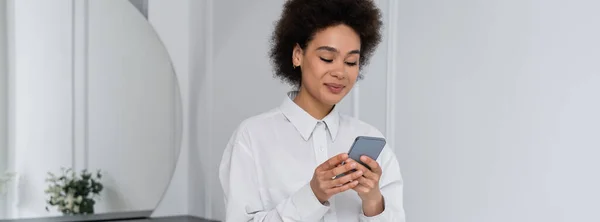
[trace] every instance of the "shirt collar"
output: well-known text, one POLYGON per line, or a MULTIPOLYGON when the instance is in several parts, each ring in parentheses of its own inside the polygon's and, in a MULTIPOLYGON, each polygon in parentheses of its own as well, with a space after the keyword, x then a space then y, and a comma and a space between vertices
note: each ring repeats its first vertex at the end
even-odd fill
MULTIPOLYGON (((317 124, 321 120, 317 120, 296 104, 293 100, 299 92, 297 91, 289 91, 280 107, 280 109, 284 115, 294 126, 298 130, 306 142, 309 139, 317 124)), ((327 131, 328 130, 331 137, 332 141, 335 141, 337 134, 339 126, 339 113, 336 105, 333 109, 322 121, 326 124, 327 131)))

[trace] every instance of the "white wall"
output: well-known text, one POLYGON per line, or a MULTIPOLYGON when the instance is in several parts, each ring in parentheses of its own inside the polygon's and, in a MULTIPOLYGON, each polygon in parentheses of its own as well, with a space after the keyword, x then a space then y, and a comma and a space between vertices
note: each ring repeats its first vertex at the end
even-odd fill
POLYGON ((190 22, 191 10, 189 7, 190 2, 186 1, 152 1, 148 6, 148 20, 165 46, 173 63, 181 94, 182 104, 182 117, 183 123, 182 138, 180 152, 176 168, 171 183, 159 205, 156 209, 152 216, 157 216, 185 215, 189 214, 189 192, 195 192, 202 188, 194 187, 192 191, 189 187, 189 146, 190 136, 189 131, 191 123, 189 114, 190 88, 190 59, 190 22))
POLYGON ((597 175, 600 142, 597 137, 600 130, 600 65, 600 29, 599 2, 582 0, 566 1, 495 1, 491 2, 460 0, 456 1, 400 1, 398 8, 398 72, 396 78, 396 138, 406 183, 406 207, 409 221, 431 222, 435 221, 458 222, 543 221, 547 222, 600 221, 597 211, 600 181, 597 175))
POLYGON ((0 14, 3 16, 0 16, 0 172, 4 172, 6 165, 6 151, 8 145, 6 140, 7 132, 7 111, 8 95, 7 83, 8 79, 7 54, 8 49, 7 46, 7 36, 6 23, 7 25, 6 16, 6 1, 0 1, 0 14))
MULTIPOLYGON (((6 1, 0 1, 0 176, 6 170, 7 162, 8 161, 7 156, 7 148, 8 144, 7 139, 7 135, 8 99, 8 95, 7 83, 8 79, 7 54, 8 49, 7 44, 7 36, 6 23, 7 25, 6 17, 6 1)), ((0 199, 0 215, 5 215, 5 210, 6 198, 0 193, 1 198, 0 199)))
POLYGON ((209 12, 207 5, 211 1, 194 1, 184 0, 182 1, 149 1, 148 19, 167 48, 172 59, 180 85, 183 99, 183 114, 184 124, 182 149, 174 177, 165 197, 153 216, 161 216, 181 214, 192 214, 200 216, 206 216, 205 211, 211 205, 205 204, 209 195, 210 184, 195 178, 208 178, 207 175, 211 169, 208 166, 211 156, 203 154, 208 149, 202 150, 196 148, 201 144, 206 144, 206 140, 210 137, 207 122, 205 101, 208 97, 206 93, 209 86, 205 78, 206 61, 206 34, 211 33, 206 30, 209 12), (197 161, 200 157, 203 161, 197 161))
POLYGON ((87 57, 86 88, 85 93, 86 113, 85 126, 87 130, 87 162, 83 165, 92 170, 101 169, 106 172, 103 177, 106 188, 98 205, 99 213, 106 212, 153 210, 165 191, 174 169, 179 148, 179 125, 176 112, 176 103, 179 99, 179 91, 170 58, 146 19, 127 1, 89 1, 89 7, 87 57))
POLYGON ((78 170, 86 168, 103 170, 105 190, 95 212, 138 210, 152 210, 162 196, 170 177, 172 168, 175 164, 179 126, 175 122, 176 101, 178 92, 167 53, 148 23, 127 1, 89 1, 90 9, 86 10, 88 1, 75 1, 63 0, 50 2, 29 0, 10 0, 9 5, 12 46, 10 50, 14 55, 10 60, 10 132, 9 167, 20 174, 21 180, 17 195, 10 195, 9 202, 13 203, 7 217, 33 217, 54 215, 45 211, 45 180, 48 171, 56 172, 62 167, 74 167, 78 170))
POLYGON ((20 1, 12 1, 14 8, 14 46, 14 72, 12 77, 14 106, 11 118, 14 118, 14 147, 11 147, 14 171, 20 174, 21 186, 18 195, 18 215, 13 216, 40 215, 46 205, 44 196, 46 172, 52 169, 59 169, 67 163, 71 163, 72 158, 71 149, 72 94, 71 89, 71 17, 71 1, 63 0, 49 2, 43 1, 20 1))

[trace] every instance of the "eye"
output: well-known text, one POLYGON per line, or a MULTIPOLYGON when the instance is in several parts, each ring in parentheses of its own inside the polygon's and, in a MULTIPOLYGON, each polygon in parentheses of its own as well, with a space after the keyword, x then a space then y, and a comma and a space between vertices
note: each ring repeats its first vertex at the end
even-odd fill
POLYGON ((320 57, 321 60, 327 63, 330 63, 334 61, 330 59, 327 59, 320 57))
POLYGON ((350 66, 354 66, 357 65, 357 62, 346 62, 346 64, 350 66))

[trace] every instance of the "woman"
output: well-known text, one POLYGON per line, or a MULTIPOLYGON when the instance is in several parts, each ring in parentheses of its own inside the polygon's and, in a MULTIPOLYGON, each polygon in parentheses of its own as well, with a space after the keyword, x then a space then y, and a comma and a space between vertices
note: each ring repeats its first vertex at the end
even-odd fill
POLYGON ((349 158, 347 153, 357 135, 383 137, 377 129, 361 121, 339 113, 336 106, 361 77, 359 72, 367 63, 381 39, 380 29, 382 25, 380 11, 371 0, 292 0, 286 2, 280 19, 275 28, 270 55, 276 75, 293 86, 298 90, 287 93, 281 106, 243 121, 231 138, 225 150, 220 168, 220 180, 225 194, 226 210, 226 221, 381 221, 404 222, 403 197, 403 184, 397 159, 391 149, 386 146, 376 161, 364 156, 360 159, 369 166, 371 170, 349 158), (347 173, 344 177, 334 178, 341 173, 347 173))

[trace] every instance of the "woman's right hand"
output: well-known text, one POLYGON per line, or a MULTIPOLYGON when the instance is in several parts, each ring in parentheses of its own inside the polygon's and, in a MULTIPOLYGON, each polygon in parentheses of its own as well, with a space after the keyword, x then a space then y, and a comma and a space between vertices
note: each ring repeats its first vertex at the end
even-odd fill
POLYGON ((319 201, 323 204, 336 194, 352 189, 358 185, 358 181, 356 179, 362 176, 364 172, 360 171, 349 173, 348 172, 356 168, 358 163, 350 158, 348 158, 348 154, 342 153, 331 158, 320 165, 316 168, 310 183, 313 192, 319 201), (335 177, 343 173, 347 173, 344 176, 337 178, 335 177))

